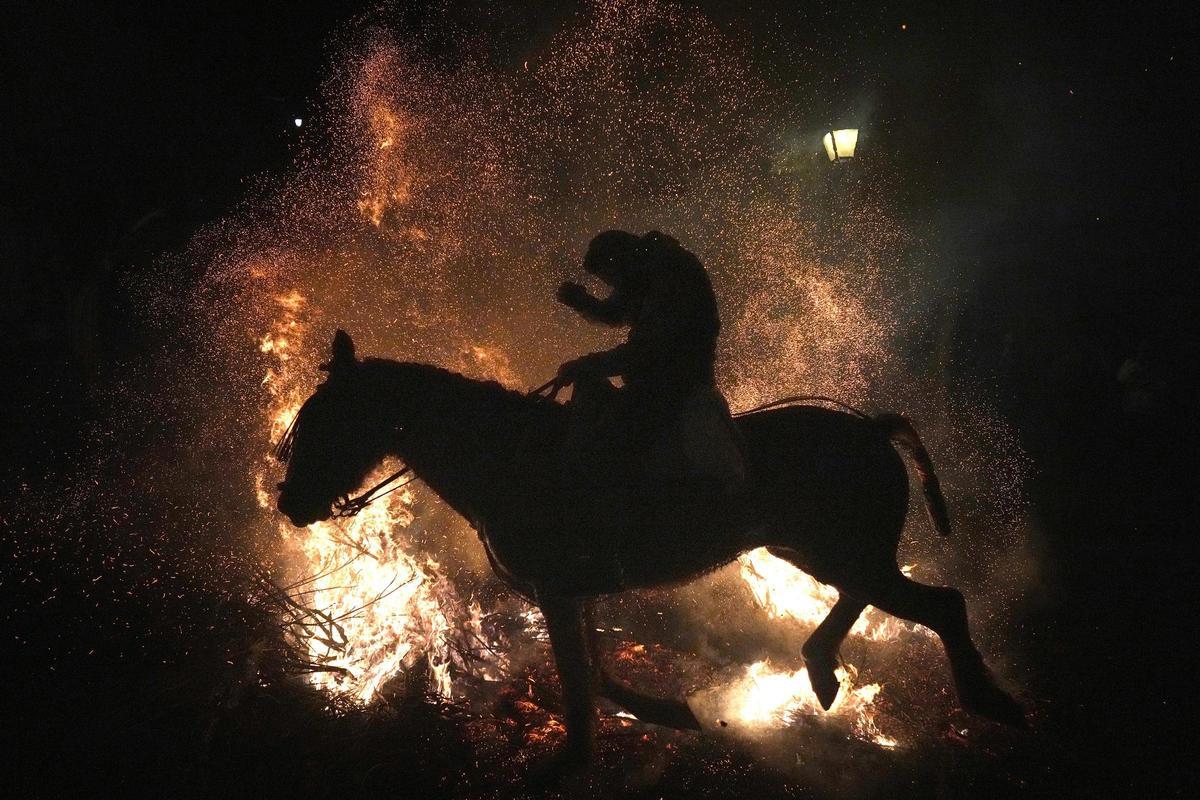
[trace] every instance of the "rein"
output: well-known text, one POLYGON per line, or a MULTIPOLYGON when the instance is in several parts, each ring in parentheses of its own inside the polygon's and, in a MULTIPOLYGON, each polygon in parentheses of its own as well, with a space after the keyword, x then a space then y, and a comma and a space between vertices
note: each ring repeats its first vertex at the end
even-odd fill
POLYGON ((347 518, 355 516, 374 500, 387 495, 407 485, 416 479, 415 475, 408 480, 394 486, 386 491, 380 492, 384 487, 395 482, 411 471, 411 467, 405 466, 378 483, 367 491, 352 498, 344 496, 333 504, 335 518, 347 518))
POLYGON ((549 381, 527 393, 528 397, 549 401, 554 401, 565 385, 557 376, 549 381))
POLYGON ((276 459, 283 463, 287 463, 291 454, 294 442, 296 427, 299 417, 299 412, 292 419, 280 440, 275 447, 273 453, 276 459))
POLYGON ((804 396, 799 395, 787 397, 772 401, 754 408, 732 414, 736 418, 783 406, 804 404, 813 401, 823 402, 840 408, 860 418, 868 420, 873 419, 870 415, 854 407, 840 401, 824 396, 804 396))

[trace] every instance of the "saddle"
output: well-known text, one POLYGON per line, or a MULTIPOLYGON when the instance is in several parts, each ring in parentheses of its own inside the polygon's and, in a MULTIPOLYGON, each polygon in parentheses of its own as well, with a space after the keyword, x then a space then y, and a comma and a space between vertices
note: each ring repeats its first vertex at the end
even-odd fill
POLYGON ((594 595, 621 591, 626 587, 621 555, 630 539, 664 524, 680 524, 679 515, 704 517, 711 507, 727 506, 746 491, 746 471, 740 437, 723 396, 714 388, 704 387, 685 396, 682 402, 639 407, 636 399, 606 383, 607 388, 572 401, 572 417, 562 455, 564 535, 546 588, 558 594, 594 595))

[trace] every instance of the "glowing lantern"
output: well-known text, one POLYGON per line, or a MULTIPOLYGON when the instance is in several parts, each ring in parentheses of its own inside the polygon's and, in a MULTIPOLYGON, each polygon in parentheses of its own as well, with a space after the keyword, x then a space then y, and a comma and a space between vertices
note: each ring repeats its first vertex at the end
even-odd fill
POLYGON ((830 161, 839 161, 853 158, 858 138, 858 129, 843 129, 839 130, 832 130, 824 135, 823 140, 824 147, 830 161))

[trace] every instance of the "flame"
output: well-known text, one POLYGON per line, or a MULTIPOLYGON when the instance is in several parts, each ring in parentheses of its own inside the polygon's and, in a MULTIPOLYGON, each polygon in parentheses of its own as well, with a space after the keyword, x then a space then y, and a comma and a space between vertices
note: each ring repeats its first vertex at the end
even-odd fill
POLYGON ((412 174, 404 145, 412 123, 381 90, 387 83, 380 79, 395 66, 387 53, 378 52, 363 65, 365 80, 358 83, 356 95, 353 99, 354 106, 367 122, 367 133, 364 146, 374 151, 366 161, 368 165, 357 203, 359 213, 376 227, 380 227, 388 211, 409 201, 412 190, 412 174))
MULTIPOLYGON (((805 624, 817 625, 824 619, 838 598, 837 590, 816 580, 786 561, 772 555, 764 548, 758 548, 739 557, 740 575, 750 589, 757 603, 773 618, 790 618, 805 624)), ((862 637, 872 641, 889 641, 909 632, 918 631, 927 636, 933 635, 927 628, 906 622, 868 607, 851 628, 850 635, 862 637)), ((906 565, 900 568, 906 576, 911 574, 916 565, 906 565)))
MULTIPOLYGON (((837 590, 818 581, 786 561, 770 554, 764 547, 742 554, 739 560, 740 575, 750 589, 756 602, 773 619, 789 618, 806 625, 816 626, 824 619, 838 599, 837 590)), ((815 715, 822 713, 805 667, 793 672, 775 670, 764 660, 748 667, 743 676, 727 688, 726 714, 751 728, 788 723, 800 714, 815 715)), ((842 687, 827 715, 849 722, 852 736, 886 748, 899 746, 898 740, 879 731, 875 702, 883 687, 877 682, 855 687, 859 670, 847 663, 834 670, 842 687)), ((869 606, 851 628, 849 634, 875 642, 893 641, 906 634, 915 633, 928 637, 934 636, 929 629, 886 615, 869 606)), ((916 565, 905 565, 900 569, 905 576, 910 576, 916 565)))
MULTIPOLYGON (((351 519, 318 522, 299 530, 282 521, 276 522, 292 571, 302 576, 291 586, 292 598, 313 613, 301 618, 288 632, 322 670, 311 674, 314 685, 368 702, 375 698, 389 679, 425 660, 433 693, 448 699, 453 696, 452 667, 455 661, 453 611, 464 607, 435 561, 411 555, 405 532, 414 520, 411 491, 399 491, 380 498, 351 519)), ((307 389, 300 374, 312 374, 307 365, 295 370, 292 356, 303 347, 305 298, 296 290, 274 298, 281 315, 259 341, 259 351, 273 360, 262 380, 268 391, 267 442, 273 444, 284 434, 302 404, 307 389)), ((260 506, 273 510, 274 498, 265 488, 271 464, 268 455, 254 481, 260 506)), ((385 463, 367 481, 376 483, 392 470, 385 463)), ((478 620, 478 605, 468 607, 467 614, 478 620)))
POLYGON ((854 687, 857 671, 851 666, 839 667, 835 672, 841 684, 841 691, 828 712, 822 710, 813 692, 807 671, 803 668, 795 671, 778 670, 765 661, 759 661, 748 666, 740 677, 716 691, 714 709, 728 723, 754 731, 785 726, 794 722, 800 717, 824 715, 847 727, 853 737, 888 748, 897 747, 898 741, 884 734, 878 729, 875 701, 882 688, 877 682, 854 687))
POLYGON ((450 675, 452 626, 445 610, 458 605, 453 590, 433 560, 420 561, 407 552, 403 532, 412 521, 411 493, 397 492, 371 505, 346 522, 321 522, 297 532, 286 530, 306 569, 318 576, 298 594, 304 604, 325 614, 325 624, 317 624, 303 632, 312 662, 337 669, 313 674, 317 686, 348 693, 365 702, 374 698, 386 681, 424 658, 428 664, 435 693, 447 699, 453 695, 450 675))

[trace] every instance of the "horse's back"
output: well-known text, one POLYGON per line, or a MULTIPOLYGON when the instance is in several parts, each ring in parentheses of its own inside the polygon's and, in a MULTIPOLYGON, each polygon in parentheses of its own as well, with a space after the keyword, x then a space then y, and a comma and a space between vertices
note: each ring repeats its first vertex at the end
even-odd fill
MULTIPOLYGON (((807 572, 832 584, 856 564, 894 554, 907 506, 907 474, 884 429, 870 420, 814 407, 791 407, 737 417, 736 422, 744 442, 750 490, 725 500, 710 496, 693 508, 687 501, 653 502, 653 497, 637 496, 624 511, 624 521, 613 529, 625 531, 615 550, 625 576, 624 589, 681 582, 727 563, 740 553, 761 546, 784 547, 801 554, 807 572)), ((516 494, 524 501, 508 507, 509 514, 494 514, 488 534, 495 557, 513 573, 536 583, 539 576, 561 576, 566 558, 576 552, 569 541, 583 541, 569 518, 581 505, 550 471, 539 481, 526 481, 516 494)), ((533 447, 526 454, 531 457, 541 448, 533 447)), ((547 456, 545 465, 558 463, 547 456)))
POLYGON ((791 406, 736 416, 735 421, 745 440, 751 462, 761 461, 766 466, 784 459, 802 459, 826 461, 832 456, 870 450, 878 452, 891 448, 889 442, 873 419, 815 406, 791 406))
POLYGON ((751 534, 750 544, 770 544, 794 549, 805 555, 815 575, 864 558, 895 552, 908 504, 908 477, 902 460, 883 429, 871 419, 813 406, 795 406, 741 416, 736 419, 744 439, 761 523, 751 534))

